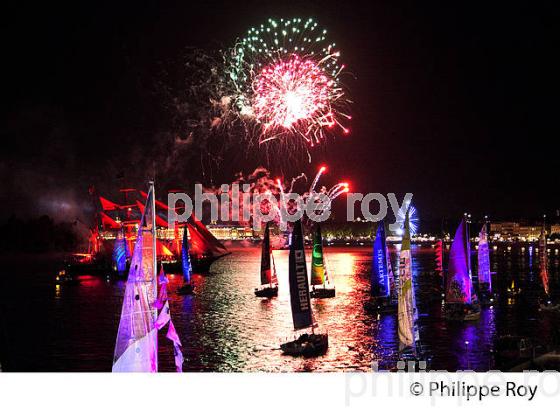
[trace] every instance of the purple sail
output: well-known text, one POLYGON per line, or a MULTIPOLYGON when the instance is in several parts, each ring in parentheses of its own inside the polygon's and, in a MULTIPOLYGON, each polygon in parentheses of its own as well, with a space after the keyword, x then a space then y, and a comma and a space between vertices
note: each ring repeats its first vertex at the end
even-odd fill
POLYGON ((155 243, 155 234, 154 189, 152 184, 150 189, 140 224, 125 290, 115 349, 112 372, 157 372, 158 366, 157 354, 158 350, 157 329, 155 325, 158 314, 155 302, 157 298, 157 281, 155 243))
POLYGON ((466 230, 464 219, 460 224, 457 230, 450 250, 448 276, 446 292, 446 302, 450 303, 471 304, 471 278, 469 273, 468 258, 468 250, 466 230))

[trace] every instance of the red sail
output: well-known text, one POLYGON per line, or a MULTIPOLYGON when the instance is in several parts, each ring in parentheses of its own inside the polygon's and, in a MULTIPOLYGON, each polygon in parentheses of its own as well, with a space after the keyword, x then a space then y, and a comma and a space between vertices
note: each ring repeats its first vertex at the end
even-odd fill
POLYGON ((101 219, 102 224, 104 228, 116 229, 120 229, 121 225, 118 223, 113 219, 103 212, 99 212, 101 219))
POLYGON ((437 241, 435 246, 436 260, 436 268, 435 270, 438 275, 443 276, 443 242, 444 241, 441 240, 437 241))
POLYGON ((207 229, 193 214, 189 219, 188 224, 189 233, 191 237, 192 241, 198 241, 202 255, 222 256, 229 253, 226 247, 215 237, 207 229))
POLYGON ((157 256, 160 257, 164 257, 168 258, 173 256, 173 254, 169 248, 159 240, 156 241, 157 252, 157 256))
POLYGON ((548 264, 547 245, 546 232, 544 224, 539 239, 539 248, 540 270, 540 275, 543 285, 544 290, 546 295, 549 296, 549 285, 548 264))
POLYGON ((267 222, 266 226, 263 240, 262 244, 261 263, 261 284, 266 285, 272 283, 272 279, 271 258, 272 252, 270 244, 270 222, 267 222))
POLYGON ((101 196, 99 196, 99 197, 103 211, 111 211, 116 210, 120 208, 120 206, 113 202, 101 196))
MULTIPOLYGON (((167 228, 169 227, 168 223, 164 219, 160 217, 156 214, 156 225, 159 227, 163 227, 167 228)), ((137 200, 137 205, 142 213, 144 212, 144 205, 138 201, 137 200)))
POLYGON ((210 250, 205 240, 196 229, 193 228, 192 225, 188 224, 188 227, 190 239, 190 253, 192 257, 197 259, 210 254, 210 250))
MULTIPOLYGON (((163 209, 164 210, 168 211, 169 209, 169 207, 164 203, 160 201, 156 200, 155 201, 156 206, 157 206, 163 209)), ((143 191, 139 191, 140 195, 144 198, 147 198, 147 193, 143 191)))

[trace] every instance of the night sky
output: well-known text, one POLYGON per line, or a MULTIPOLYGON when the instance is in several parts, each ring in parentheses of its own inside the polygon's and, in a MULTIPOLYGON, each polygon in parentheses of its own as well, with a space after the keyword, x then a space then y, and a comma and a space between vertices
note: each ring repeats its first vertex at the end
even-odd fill
MULTIPOLYGON (((1 204, 2 216, 46 214, 71 219, 81 214, 88 199, 88 187, 94 185, 109 198, 116 198, 117 189, 129 185, 137 187, 154 166, 169 157, 165 149, 150 157, 148 147, 162 144, 159 138, 167 120, 157 89, 159 73, 188 47, 215 49, 227 47, 250 27, 273 17, 313 17, 329 30, 329 36, 341 47, 342 60, 353 75, 344 79, 352 100, 351 136, 332 139, 326 147, 311 151, 312 162, 293 163, 293 174, 315 170, 320 163, 327 162, 332 175, 324 182, 347 179, 355 192, 412 192, 422 219, 429 221, 457 217, 467 210, 478 216, 489 214, 494 220, 512 217, 537 218, 560 207, 558 160, 558 105, 560 67, 557 61, 559 10, 529 2, 522 6, 493 2, 363 2, 341 1, 269 2, 248 0, 216 2, 166 1, 78 2, 4 6, 2 34, 3 98, 0 131, 4 145, 0 157, 2 175, 1 204)), ((189 162, 165 168, 175 186, 200 181, 210 185, 231 182, 235 171, 251 172, 257 165, 267 166, 275 173, 291 174, 289 168, 277 169, 262 156, 249 156, 239 147, 225 153, 221 164, 203 174, 189 175, 189 162)))

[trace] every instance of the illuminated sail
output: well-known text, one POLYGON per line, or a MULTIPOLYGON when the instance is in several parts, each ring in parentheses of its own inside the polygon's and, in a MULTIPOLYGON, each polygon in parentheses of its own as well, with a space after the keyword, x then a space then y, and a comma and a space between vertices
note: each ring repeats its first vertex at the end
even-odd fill
POLYGON ((129 254, 128 246, 122 227, 118 232, 115 240, 112 258, 116 271, 121 274, 126 271, 126 265, 129 254))
POLYGON ((196 217, 193 213, 188 221, 188 227, 191 240, 191 245, 192 247, 191 252, 194 257, 213 257, 217 258, 229 253, 226 247, 215 237, 212 234, 196 217))
POLYGON ((191 278, 192 274, 192 267, 190 257, 189 245, 188 234, 187 226, 185 225, 183 233, 183 236, 181 252, 182 268, 184 280, 185 283, 190 283, 191 278))
POLYGON ((313 235, 313 248, 312 253, 311 276, 311 285, 323 285, 327 280, 326 267, 324 262, 322 242, 322 238, 320 226, 317 222, 315 228, 313 235))
POLYGON ((124 295, 123 304, 115 348, 112 372, 157 372, 158 367, 157 350, 157 330, 154 324, 157 318, 157 310, 155 303, 157 296, 157 287, 155 229, 154 189, 151 185, 139 228, 124 295))
POLYGON ((270 244, 270 222, 267 222, 265 229, 262 247, 261 260, 261 285, 273 284, 277 283, 277 278, 275 268, 271 263, 272 259, 272 252, 270 244))
POLYGON ((441 240, 437 241, 435 246, 436 262, 436 266, 435 270, 438 275, 443 276, 443 242, 444 241, 441 240))
POLYGON ((313 317, 311 307, 309 291, 309 287, 305 257, 304 241, 301 221, 297 220, 294 224, 289 254, 289 274, 290 296, 292 315, 295 330, 306 328, 313 326, 313 317))
POLYGON ((386 245, 386 240, 384 224, 385 223, 381 222, 378 225, 373 248, 371 278, 371 295, 377 297, 389 297, 391 293, 390 273, 390 265, 388 262, 388 253, 386 245))
POLYGON ((392 265, 389 252, 388 247, 386 247, 386 256, 388 273, 390 293, 392 303, 396 304, 398 300, 398 296, 397 291, 398 286, 392 266, 392 265))
POLYGON ((457 230, 450 250, 449 259, 449 263, 446 294, 446 303, 471 304, 471 299, 472 283, 469 271, 468 259, 469 253, 466 229, 464 220, 462 220, 457 230))
POLYGON ((547 246, 546 231, 543 223, 543 228, 542 228, 540 237, 539 238, 539 253, 540 271, 540 275, 543 285, 544 290, 547 296, 549 296, 549 287, 548 264, 547 246))
POLYGON ((492 290, 489 249, 488 240, 486 225, 485 223, 480 232, 478 246, 478 277, 481 288, 491 292, 492 290))
POLYGON ((174 349, 173 350, 175 358, 176 372, 182 372, 184 358, 182 352, 182 345, 173 325, 169 303, 167 289, 168 280, 167 280, 162 264, 158 281, 160 287, 159 289, 158 298, 155 303, 156 308, 161 310, 154 325, 158 331, 160 330, 168 324, 168 331, 165 337, 171 341, 172 341, 174 349))
POLYGON ((414 290, 412 278, 412 262, 410 240, 410 232, 407 213, 405 219, 404 232, 400 254, 399 271, 399 276, 400 284, 398 292, 398 324, 399 346, 399 351, 410 350, 416 355, 416 345, 419 340, 419 334, 417 325, 418 315, 415 300, 414 290))

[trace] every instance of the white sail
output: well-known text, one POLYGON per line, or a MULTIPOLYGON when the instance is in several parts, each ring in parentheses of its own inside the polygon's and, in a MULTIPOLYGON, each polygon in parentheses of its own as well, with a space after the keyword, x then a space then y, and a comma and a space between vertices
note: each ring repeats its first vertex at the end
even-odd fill
POLYGON ((400 254, 399 275, 400 285, 398 291, 398 324, 399 350, 410 350, 416 355, 416 344, 419 339, 419 334, 417 324, 418 316, 415 299, 412 277, 412 266, 410 242, 410 232, 408 226, 408 213, 405 219, 405 232, 403 238, 400 254))
POLYGON ((157 347, 157 330, 155 326, 157 315, 157 309, 155 303, 157 296, 155 217, 154 188, 152 183, 150 188, 139 228, 126 286, 122 310, 114 353, 113 372, 157 372, 158 366, 157 347))

